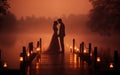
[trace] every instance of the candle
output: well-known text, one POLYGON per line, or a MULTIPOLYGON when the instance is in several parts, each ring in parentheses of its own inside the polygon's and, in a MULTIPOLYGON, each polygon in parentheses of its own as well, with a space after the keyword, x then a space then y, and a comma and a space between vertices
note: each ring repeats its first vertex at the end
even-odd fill
POLYGON ((20 61, 22 62, 23 61, 23 57, 20 57, 20 61))
POLYGON ((87 53, 87 50, 82 51, 85 53, 87 53))
POLYGON ((5 61, 3 67, 6 68, 7 67, 7 63, 5 61))
POLYGON ((30 55, 29 51, 27 54, 28 58, 30 55))
POLYGON ((114 67, 113 63, 110 63, 109 67, 112 68, 114 67))
POLYGON ((90 56, 92 56, 92 53, 90 53, 90 56))
POLYGON ((101 61, 100 57, 97 57, 97 62, 100 62, 101 61))
POLYGON ((39 69, 39 63, 37 61, 36 65, 36 69, 39 69))
POLYGON ((33 52, 34 51, 31 51, 31 55, 33 52))
POLYGON ((36 51, 39 52, 40 50, 40 48, 36 48, 36 51))

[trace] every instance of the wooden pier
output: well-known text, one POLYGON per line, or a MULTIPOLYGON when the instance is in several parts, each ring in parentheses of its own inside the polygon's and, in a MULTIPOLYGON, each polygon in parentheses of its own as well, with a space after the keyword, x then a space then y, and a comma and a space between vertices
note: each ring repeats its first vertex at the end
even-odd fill
POLYGON ((92 47, 92 44, 90 43, 89 42, 87 50, 84 42, 81 42, 80 45, 79 50, 75 48, 75 39, 73 39, 73 44, 72 51, 65 52, 64 54, 62 53, 58 53, 54 54, 44 53, 42 50, 42 40, 41 38, 38 42, 37 40, 37 46, 35 47, 33 46, 33 42, 29 42, 28 44, 28 48, 27 49, 24 45, 20 54, 20 68, 17 70, 10 70, 6 68, 3 67, 0 72, 0 75, 7 75, 11 74, 18 75, 114 75, 120 75, 120 63, 119 59, 118 50, 115 50, 114 53, 113 57, 114 60, 110 62, 105 62, 103 58, 100 56, 98 56, 98 47, 92 47))

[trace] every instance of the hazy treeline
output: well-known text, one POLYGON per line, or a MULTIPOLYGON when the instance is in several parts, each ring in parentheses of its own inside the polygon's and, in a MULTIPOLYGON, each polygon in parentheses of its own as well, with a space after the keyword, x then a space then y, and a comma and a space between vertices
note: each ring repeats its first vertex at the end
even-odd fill
MULTIPOLYGON (((17 34, 36 34, 34 33, 40 34, 44 34, 48 33, 52 34, 52 30, 53 32, 52 28, 54 20, 55 20, 59 19, 57 17, 53 18, 38 17, 32 16, 21 17, 20 19, 17 19, 15 15, 9 12, 7 15, 1 15, 0 18, 0 35, 1 33, 0 38, 0 46, 1 44, 4 45, 8 45, 6 44, 10 45, 14 44, 17 34)), ((62 18, 64 23, 65 23, 66 29, 66 33, 67 35, 74 34, 78 34, 85 33, 87 31, 86 27, 87 17, 88 19, 87 15, 68 15, 70 16, 65 17, 67 16, 60 17, 62 18)))
MULTIPOLYGON (((57 18, 52 18, 38 17, 37 18, 34 16, 29 16, 27 17, 20 17, 22 18, 18 20, 17 25, 19 31, 27 33, 27 32, 36 33, 49 33, 52 29, 53 21, 59 19, 56 17, 57 18)), ((80 32, 81 28, 82 30, 84 26, 85 27, 87 20, 87 15, 76 15, 78 16, 74 15, 69 15, 68 17, 64 16, 62 17, 63 21, 65 24, 66 28, 66 32, 69 33, 80 32)))
MULTIPOLYGON (((0 46, 7 46, 14 45, 16 43, 16 39, 18 39, 18 37, 19 33, 22 37, 25 34, 29 35, 29 34, 31 35, 38 34, 36 35, 43 34, 45 35, 48 34, 52 35, 53 32, 52 28, 54 20, 55 20, 59 19, 57 17, 53 18, 40 17, 30 16, 22 17, 19 19, 17 19, 15 15, 9 12, 9 14, 0 16, 0 46)), ((118 36, 114 36, 114 35, 108 38, 108 37, 103 38, 100 36, 96 35, 96 33, 91 32, 89 27, 88 24, 88 15, 71 15, 67 16, 60 17, 62 18, 64 23, 65 23, 66 30, 66 34, 67 36, 70 35, 70 38, 72 34, 76 35, 77 36, 72 36, 73 37, 82 38, 79 40, 88 40, 89 38, 89 41, 101 42, 103 43, 104 42, 110 42, 111 40, 112 44, 113 42, 115 46, 119 45, 119 40, 118 42, 119 34, 118 36), (97 38, 102 38, 98 40, 97 38), (98 41, 95 41, 96 40, 98 41)), ((48 37, 46 38, 50 38, 52 37, 48 37)))
MULTIPOLYGON (((33 16, 21 17, 18 21, 16 18, 14 15, 15 14, 9 13, 8 15, 4 15, 0 17, 0 24, 1 22, 0 29, 0 34, 1 32, 6 33, 8 32, 9 34, 10 32, 17 33, 15 32, 22 33, 20 32, 25 33, 29 32, 33 33, 31 32, 37 33, 41 32, 45 33, 43 32, 49 33, 49 30, 52 30, 53 21, 56 20, 57 20, 57 18, 53 18, 37 17, 33 16)), ((66 31, 70 33, 78 32, 82 29, 83 31, 83 27, 87 26, 86 25, 87 19, 88 18, 87 15, 70 15, 67 17, 63 16, 62 18, 64 23, 65 23, 66 27, 66 31)))

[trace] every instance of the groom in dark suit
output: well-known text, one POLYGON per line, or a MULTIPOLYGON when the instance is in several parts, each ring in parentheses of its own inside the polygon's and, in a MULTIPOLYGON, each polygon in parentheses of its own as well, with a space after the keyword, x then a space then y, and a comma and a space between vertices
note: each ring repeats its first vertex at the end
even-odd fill
POLYGON ((65 31, 65 26, 63 22, 62 23, 62 19, 58 19, 58 23, 60 24, 59 34, 61 47, 62 51, 60 52, 64 53, 64 43, 65 31))

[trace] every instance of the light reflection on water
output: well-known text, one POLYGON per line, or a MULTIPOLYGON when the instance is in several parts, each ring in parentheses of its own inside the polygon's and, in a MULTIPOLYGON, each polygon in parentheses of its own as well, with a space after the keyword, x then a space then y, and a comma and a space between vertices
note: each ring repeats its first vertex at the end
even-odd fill
MULTIPOLYGON (((81 69, 85 70, 89 70, 88 69, 87 63, 83 62, 82 63, 80 59, 76 54, 66 53, 64 55, 62 54, 41 54, 41 58, 37 59, 37 58, 34 60, 31 68, 33 70, 31 70, 33 75, 38 75, 42 74, 43 75, 47 74, 52 75, 54 74, 55 75, 58 73, 61 73, 57 75, 65 75, 72 72, 73 70, 73 73, 79 73, 80 68, 81 69)), ((31 73, 29 69, 28 71, 30 73, 27 73, 27 75, 31 75, 30 74, 31 73)))
POLYGON ((76 54, 70 54, 70 62, 71 66, 70 64, 71 68, 76 68, 74 69, 79 68, 80 68, 80 58, 78 58, 76 54), (72 64, 73 64, 73 65, 72 66, 72 64))
POLYGON ((30 66, 28 66, 27 69, 27 75, 30 75, 30 66))

